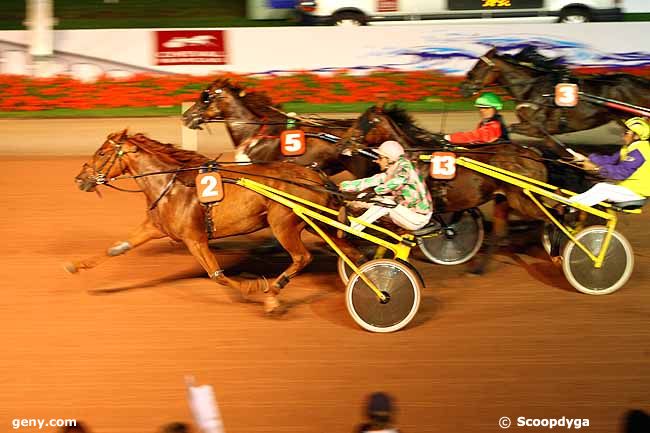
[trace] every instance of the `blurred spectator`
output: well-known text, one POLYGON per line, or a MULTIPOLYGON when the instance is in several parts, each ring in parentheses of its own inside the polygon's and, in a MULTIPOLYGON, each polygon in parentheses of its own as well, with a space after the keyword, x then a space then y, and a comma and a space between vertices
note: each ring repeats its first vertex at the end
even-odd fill
POLYGON ((650 433, 650 415, 643 411, 638 409, 634 409, 627 412, 624 418, 624 426, 623 433, 650 433))
POLYGON ((357 428, 356 433, 371 433, 375 432, 388 433, 399 433, 398 429, 392 425, 393 420, 394 408, 393 400, 388 394, 381 392, 377 392, 370 395, 367 401, 366 411, 367 421, 357 428))
POLYGON ((60 433, 91 433, 91 431, 87 428, 85 424, 79 421, 77 421, 75 426, 65 426, 61 428, 60 433))
POLYGON ((174 423, 167 424, 160 429, 160 433, 190 433, 191 431, 188 425, 188 424, 177 422, 172 422, 174 423))

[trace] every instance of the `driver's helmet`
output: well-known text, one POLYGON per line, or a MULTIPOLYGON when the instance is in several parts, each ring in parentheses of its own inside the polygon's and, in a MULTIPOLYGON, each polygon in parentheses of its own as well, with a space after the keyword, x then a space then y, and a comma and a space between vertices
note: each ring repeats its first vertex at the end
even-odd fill
POLYGON ((396 141, 390 140, 382 143, 375 151, 379 155, 387 157, 391 161, 397 161, 400 156, 404 155, 405 151, 401 144, 396 141))
POLYGON ((475 106, 481 108, 493 108, 500 111, 503 107, 503 103, 501 99, 495 94, 491 92, 487 92, 482 94, 477 98, 475 102, 475 106))
POLYGON ((642 140, 648 140, 650 137, 650 125, 647 120, 641 117, 634 117, 625 121, 624 123, 627 128, 633 132, 642 140))

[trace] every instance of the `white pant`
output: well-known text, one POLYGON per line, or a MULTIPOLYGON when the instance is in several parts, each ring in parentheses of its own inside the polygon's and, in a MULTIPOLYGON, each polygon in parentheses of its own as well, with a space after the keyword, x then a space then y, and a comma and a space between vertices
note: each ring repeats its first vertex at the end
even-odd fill
MULTIPOLYGON (((368 223, 373 223, 384 215, 388 215, 394 223, 403 228, 409 230, 416 230, 425 226, 431 219, 432 213, 425 214, 421 214, 414 211, 401 205, 394 207, 387 207, 376 205, 371 205, 358 219, 368 223)), ((359 223, 352 223, 351 227, 362 232, 366 227, 359 223)), ((386 203, 395 204, 394 201, 388 198, 382 198, 382 201, 386 203)))
POLYGON ((620 202, 639 200, 645 199, 644 197, 622 186, 601 182, 603 183, 598 183, 585 192, 574 196, 570 198, 570 201, 582 204, 588 206, 592 206, 602 201, 606 201, 615 203, 620 202))

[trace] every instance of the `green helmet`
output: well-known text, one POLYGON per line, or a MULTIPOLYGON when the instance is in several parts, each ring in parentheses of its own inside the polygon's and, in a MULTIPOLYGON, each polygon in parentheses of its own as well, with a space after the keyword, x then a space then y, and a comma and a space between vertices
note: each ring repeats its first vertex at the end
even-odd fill
POLYGON ((486 92, 481 95, 476 99, 475 104, 476 107, 485 108, 493 108, 500 111, 503 107, 503 103, 499 97, 495 94, 491 92, 486 92))

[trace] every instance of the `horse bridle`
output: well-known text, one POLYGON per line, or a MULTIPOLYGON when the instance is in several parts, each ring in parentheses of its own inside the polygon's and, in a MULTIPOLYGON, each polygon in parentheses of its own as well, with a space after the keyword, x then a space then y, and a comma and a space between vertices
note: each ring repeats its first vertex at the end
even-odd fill
POLYGON ((215 98, 224 97, 222 96, 223 90, 223 88, 218 88, 211 92, 210 90, 206 89, 201 92, 200 96, 200 100, 203 104, 207 105, 211 103, 211 101, 215 98))
MULTIPOLYGON (((516 82, 509 79, 508 78, 505 71, 499 69, 498 65, 491 59, 484 55, 479 56, 480 61, 485 62, 488 66, 486 73, 493 69, 500 72, 507 84, 500 85, 496 84, 492 85, 484 85, 482 79, 480 86, 472 82, 472 86, 474 86, 478 89, 494 86, 495 87, 514 87, 532 84, 540 80, 541 77, 537 77, 533 79, 523 80, 516 82)), ((508 63, 510 63, 507 60, 501 59, 508 63)))
MULTIPOLYGON (((126 192, 143 192, 140 190, 129 190, 114 186, 109 183, 111 179, 108 176, 113 167, 116 163, 120 163, 120 168, 122 172, 126 169, 121 158, 126 154, 131 153, 135 153, 139 150, 126 151, 122 149, 124 142, 117 142, 110 138, 106 141, 113 145, 114 151, 113 156, 106 158, 98 168, 93 157, 93 163, 91 167, 93 171, 91 178, 96 185, 104 185, 114 189, 126 192), (104 171, 103 170, 108 164, 108 168, 104 171)), ((88 167, 89 163, 85 163, 84 166, 88 167)))

